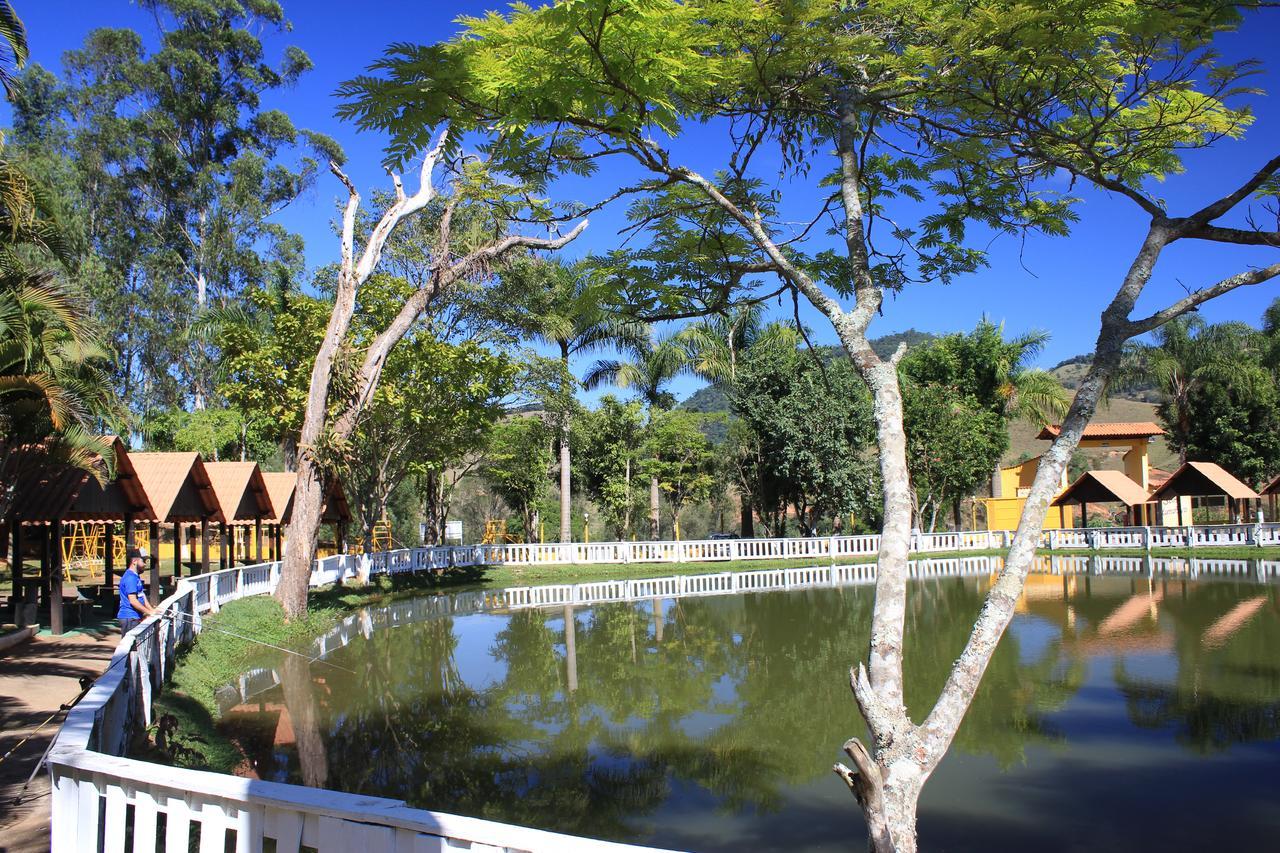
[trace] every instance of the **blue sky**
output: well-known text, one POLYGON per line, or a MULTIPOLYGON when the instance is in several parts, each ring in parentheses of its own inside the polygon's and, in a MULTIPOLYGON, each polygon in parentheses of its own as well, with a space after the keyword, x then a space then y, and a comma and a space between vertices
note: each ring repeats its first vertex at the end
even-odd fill
MULTIPOLYGON (((1144 219, 1130 202, 1099 193, 1084 191, 1080 222, 1068 238, 999 239, 991 246, 991 266, 950 286, 922 285, 890 298, 872 330, 881 334, 912 328, 938 333, 970 329, 983 315, 1004 323, 1011 332, 1045 328, 1053 335, 1039 362, 1045 367, 1092 348, 1099 312, 1116 287, 1144 231, 1144 219)), ((385 139, 361 132, 333 117, 335 87, 360 71, 392 41, 432 42, 452 35, 457 16, 502 7, 497 2, 427 2, 284 0, 293 32, 266 38, 269 52, 276 57, 287 43, 307 50, 316 66, 296 87, 266 105, 286 109, 297 124, 336 137, 348 153, 347 171, 365 192, 388 185, 379 164, 385 139)), ((1280 149, 1280 104, 1274 96, 1260 96, 1250 99, 1258 119, 1243 141, 1223 142, 1210 151, 1189 154, 1186 173, 1158 188, 1172 211, 1189 211, 1229 190, 1280 149)), ((114 25, 154 32, 148 15, 124 0, 20 0, 16 5, 27 26, 33 61, 60 72, 62 53, 80 45, 89 30, 114 25)), ((1199 245, 1177 245, 1166 254, 1138 310, 1153 308, 1274 254, 1265 250, 1199 245)), ((305 237, 309 262, 314 266, 334 260, 338 248, 329 225, 339 193, 336 181, 325 174, 311 192, 279 216, 282 223, 305 237)), ((1280 41, 1280 10, 1251 15, 1242 31, 1222 38, 1218 46, 1228 59, 1271 57, 1280 41)), ((1262 311, 1280 292, 1275 283, 1230 294, 1201 309, 1205 319, 1257 321, 1262 311)), ((571 256, 616 246, 623 209, 616 207, 593 216, 589 232, 572 247, 571 256)), ((691 144, 682 149, 696 168, 713 169, 718 148, 713 129, 699 128, 690 133, 691 144)), ((820 342, 835 340, 825 319, 809 309, 802 315, 820 342)), ((1280 66, 1252 79, 1255 86, 1280 92, 1280 66)), ((593 182, 597 187, 618 182, 620 173, 606 168, 593 182)), ((699 385, 692 379, 679 383, 681 397, 699 385)), ((790 304, 777 311, 790 316, 790 304)), ((7 107, 0 122, 8 124, 7 107)), ((583 192, 582 185, 564 191, 583 192)))

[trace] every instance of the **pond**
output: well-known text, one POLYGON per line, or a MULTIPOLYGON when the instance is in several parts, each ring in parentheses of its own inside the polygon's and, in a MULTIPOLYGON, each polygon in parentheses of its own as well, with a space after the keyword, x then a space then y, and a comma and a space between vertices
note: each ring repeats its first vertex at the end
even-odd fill
MULTIPOLYGON (((267 654, 225 698, 222 724, 248 747, 260 777, 403 799, 416 806, 606 839, 699 851, 862 849, 863 822, 848 791, 830 769, 847 737, 864 733, 847 685, 848 666, 866 652, 873 588, 864 586, 433 616, 378 630, 388 614, 359 613, 324 662, 267 654)), ((1280 828, 1280 602, 1276 587, 1239 578, 1156 575, 1035 575, 949 755, 924 790, 920 817, 921 849, 945 851, 1274 849, 1280 828)), ((908 704, 918 718, 927 711, 960 649, 990 580, 986 575, 913 582, 908 617, 908 704)), ((457 609, 443 597, 419 601, 429 611, 457 609)))

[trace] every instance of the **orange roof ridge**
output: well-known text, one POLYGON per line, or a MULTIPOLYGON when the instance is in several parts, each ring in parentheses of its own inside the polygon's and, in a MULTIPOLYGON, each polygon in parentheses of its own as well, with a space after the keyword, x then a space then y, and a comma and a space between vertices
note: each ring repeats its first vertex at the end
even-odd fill
MULTIPOLYGON (((1082 439, 1127 438, 1147 438, 1166 434, 1165 430, 1156 423, 1149 422, 1125 422, 1091 423, 1086 426, 1082 434, 1082 439)), ((1041 440, 1052 440, 1057 438, 1061 431, 1061 424, 1049 424, 1044 427, 1036 437, 1041 440)))

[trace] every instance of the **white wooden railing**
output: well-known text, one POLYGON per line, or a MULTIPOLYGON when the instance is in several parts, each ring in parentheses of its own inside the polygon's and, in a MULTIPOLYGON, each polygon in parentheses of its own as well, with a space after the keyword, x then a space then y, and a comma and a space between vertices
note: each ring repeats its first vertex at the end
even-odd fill
MULTIPOLYGON (((123 638, 107 670, 67 717, 47 760, 52 777, 52 843, 55 853, 77 850, 123 851, 128 837, 134 850, 186 851, 194 841, 200 851, 261 850, 263 838, 275 839, 276 851, 294 853, 304 846, 321 850, 417 851, 469 846, 472 851, 520 850, 641 849, 410 808, 401 802, 160 766, 123 756, 132 741, 152 724, 152 696, 169 680, 178 650, 200 632, 202 616, 237 598, 273 592, 280 577, 280 562, 240 567, 184 579, 153 615, 123 638)), ((828 564, 804 568, 520 588, 480 594, 480 605, 510 608, 593 603, 684 595, 709 595, 870 582, 876 574, 872 565, 837 565, 841 558, 873 556, 879 548, 879 536, 665 542, 471 546, 405 549, 365 556, 342 555, 318 560, 311 576, 313 587, 360 574, 397 574, 464 566, 807 559, 828 564)), ((1280 524, 1046 530, 1041 545, 1053 549, 1089 548, 1094 550, 1280 543, 1280 524)), ((985 531, 914 535, 911 549, 919 554, 1008 548, 1010 533, 985 531)), ((915 562, 917 576, 992 572, 990 557, 915 562)), ((1206 570, 1237 571, 1233 561, 1192 561, 1206 570)))

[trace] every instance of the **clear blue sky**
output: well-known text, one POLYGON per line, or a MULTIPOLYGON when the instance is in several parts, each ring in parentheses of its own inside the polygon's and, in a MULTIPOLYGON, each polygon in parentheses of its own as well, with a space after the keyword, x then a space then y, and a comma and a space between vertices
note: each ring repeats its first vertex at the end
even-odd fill
MULTIPOLYGON (((992 246, 991 267, 950 286, 917 286, 890 300, 873 328, 878 335, 913 328, 938 333, 969 329, 985 314, 1015 332, 1046 328, 1053 336, 1040 361, 1045 367, 1092 348, 1100 310, 1120 279, 1143 233, 1144 220, 1131 203, 1099 193, 1085 193, 1081 222, 1066 239, 1032 238, 1024 244, 1004 237, 992 246)), ((267 38, 268 50, 276 56, 286 44, 295 44, 307 51, 316 65, 293 90, 267 104, 287 110, 297 124, 338 138, 349 156, 348 171, 365 192, 388 185, 379 165, 384 140, 375 134, 360 133, 333 117, 335 86, 359 72, 393 41, 432 42, 454 34, 456 17, 503 6, 493 0, 443 2, 287 0, 283 3, 294 30, 267 38)), ((1189 211, 1233 187, 1280 149, 1280 105, 1275 97, 1261 96, 1251 99, 1258 120, 1242 142, 1224 142, 1211 151, 1187 156, 1188 172, 1160 187, 1172 211, 1189 211)), ((90 30, 108 25, 154 32, 148 16, 126 0, 19 0, 15 5, 28 27, 32 59, 60 73, 62 53, 79 45, 90 30)), ((1272 251, 1188 244, 1167 252, 1141 307, 1152 308, 1276 253, 1272 251)), ((329 225, 339 193, 335 182, 324 174, 313 191, 280 216, 281 223, 306 237, 308 262, 316 266, 334 259, 338 249, 329 225)), ((1221 39, 1220 48, 1227 58, 1272 58, 1280 41, 1280 10, 1254 14, 1241 32, 1221 39)), ((1280 293, 1275 283, 1230 294, 1201 310, 1209 321, 1233 319, 1256 323, 1262 310, 1280 293)), ((594 215, 588 234, 573 247, 573 255, 616 246, 621 207, 594 215)), ((696 168, 715 168, 712 158, 699 158, 719 151, 712 130, 697 129, 688 152, 696 168)), ((802 316, 821 342, 835 340, 824 318, 809 310, 802 316)), ((1262 89, 1280 91, 1280 69, 1268 68, 1252 82, 1262 89)), ((606 169, 595 179, 606 183, 620 178, 606 169)), ((682 397, 698 384, 690 379, 678 387, 682 397)))

